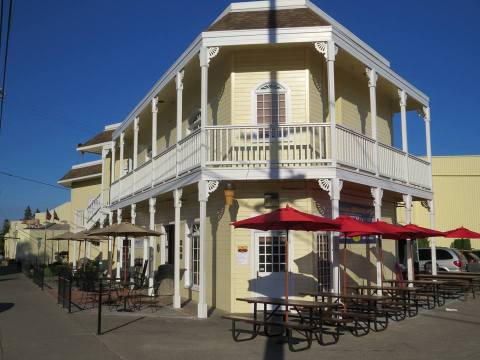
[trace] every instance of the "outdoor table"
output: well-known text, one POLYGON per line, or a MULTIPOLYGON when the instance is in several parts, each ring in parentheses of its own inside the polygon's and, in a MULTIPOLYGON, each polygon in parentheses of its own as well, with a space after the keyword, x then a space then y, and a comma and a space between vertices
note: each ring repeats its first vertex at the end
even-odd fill
POLYGON ((132 310, 127 307, 127 301, 130 297, 133 283, 129 281, 125 282, 118 278, 105 278, 99 279, 108 283, 108 294, 109 302, 111 299, 111 292, 114 291, 116 292, 117 296, 122 292, 123 302, 123 307, 116 311, 121 312, 132 312, 132 310))
POLYGON ((384 283, 390 284, 394 286, 402 287, 398 285, 412 285, 420 290, 425 290, 429 291, 430 287, 434 298, 434 302, 440 306, 443 304, 440 301, 440 286, 446 283, 444 280, 384 280, 384 283))
POLYGON ((443 280, 447 283, 452 282, 468 283, 470 289, 474 298, 476 297, 475 290, 475 285, 479 286, 478 285, 480 281, 480 277, 476 276, 469 276, 462 273, 458 274, 450 274, 442 274, 438 275, 424 274, 418 274, 416 278, 421 279, 443 280))
POLYGON ((253 315, 256 321, 258 318, 258 304, 263 305, 264 321, 266 322, 275 315, 279 314, 280 308, 285 306, 285 311, 287 311, 290 306, 295 310, 302 322, 313 323, 314 310, 321 312, 323 308, 332 307, 337 307, 337 304, 313 301, 289 299, 287 300, 283 298, 257 297, 247 297, 245 298, 237 298, 237 300, 253 304, 254 308, 253 315), (307 310, 309 314, 308 319, 303 316, 301 310, 307 310), (275 306, 269 313, 268 309, 268 305, 275 306))
POLYGON ((348 288, 355 290, 359 293, 363 295, 365 291, 381 291, 383 295, 384 292, 388 297, 393 300, 400 300, 403 304, 403 308, 406 317, 407 314, 407 305, 408 307, 408 312, 409 316, 412 316, 412 307, 413 306, 415 310, 413 314, 416 314, 418 311, 418 305, 416 297, 412 298, 412 294, 415 294, 419 288, 413 287, 404 287, 382 286, 370 285, 372 286, 364 285, 359 285, 357 286, 349 286, 348 288))
POLYGON ((377 325, 382 325, 382 329, 386 329, 388 322, 388 316, 385 316, 385 322, 378 321, 380 316, 382 318, 383 312, 379 311, 379 303, 384 302, 390 299, 389 297, 381 295, 367 295, 355 293, 349 294, 345 294, 329 292, 302 292, 301 295, 310 296, 314 297, 317 301, 320 297, 324 303, 327 298, 329 303, 335 302, 337 304, 343 304, 343 315, 347 312, 348 308, 353 309, 356 314, 359 312, 354 310, 360 310, 360 314, 366 312, 369 316, 373 316, 374 323, 376 331, 380 331, 377 325))

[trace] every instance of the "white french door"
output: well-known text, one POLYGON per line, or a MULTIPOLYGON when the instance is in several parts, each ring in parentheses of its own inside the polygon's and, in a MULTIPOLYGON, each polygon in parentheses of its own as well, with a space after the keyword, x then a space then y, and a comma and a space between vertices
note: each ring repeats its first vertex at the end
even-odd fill
MULTIPOLYGON (((285 262, 287 261, 285 253, 285 248, 286 232, 263 232, 255 234, 255 275, 252 284, 251 289, 257 296, 280 297, 284 297, 285 262)), ((290 276, 289 289, 291 294, 293 282, 290 276)))

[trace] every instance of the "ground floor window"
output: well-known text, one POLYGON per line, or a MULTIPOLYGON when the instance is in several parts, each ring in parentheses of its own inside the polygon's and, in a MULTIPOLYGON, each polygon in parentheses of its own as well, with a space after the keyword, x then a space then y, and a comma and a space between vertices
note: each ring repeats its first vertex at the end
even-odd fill
POLYGON ((266 235, 258 235, 258 269, 259 273, 263 273, 282 272, 285 270, 285 234, 270 234, 266 235))
POLYGON ((317 233, 316 236, 318 256, 317 269, 318 289, 322 291, 330 291, 331 285, 331 268, 330 255, 329 236, 326 234, 317 233))
POLYGON ((193 224, 191 234, 191 248, 192 254, 191 258, 192 264, 191 269, 192 277, 191 275, 192 282, 193 287, 199 287, 200 283, 200 228, 199 224, 193 224))

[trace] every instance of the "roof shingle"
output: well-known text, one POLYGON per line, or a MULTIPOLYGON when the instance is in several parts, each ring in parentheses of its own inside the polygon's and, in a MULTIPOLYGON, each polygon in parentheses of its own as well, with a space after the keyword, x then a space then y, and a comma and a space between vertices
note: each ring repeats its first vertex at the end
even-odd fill
POLYGON ((88 140, 84 143, 80 143, 79 142, 78 147, 82 147, 94 145, 99 144, 113 140, 112 139, 112 135, 114 131, 115 130, 106 130, 99 133, 95 135, 95 136, 88 140))
POLYGON ((257 29, 282 28, 291 27, 325 26, 330 25, 321 18, 310 9, 303 8, 291 9, 264 11, 230 12, 208 28, 207 31, 217 31, 236 30, 257 29))
POLYGON ((84 177, 92 175, 101 175, 102 168, 102 164, 94 164, 94 165, 70 169, 59 181, 61 182, 63 181, 75 179, 84 177))

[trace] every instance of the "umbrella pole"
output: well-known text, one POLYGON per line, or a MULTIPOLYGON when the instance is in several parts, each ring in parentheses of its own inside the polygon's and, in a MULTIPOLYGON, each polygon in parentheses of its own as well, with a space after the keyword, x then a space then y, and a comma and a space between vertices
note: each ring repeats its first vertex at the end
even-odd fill
POLYGON ((84 240, 84 254, 83 269, 85 272, 86 262, 86 254, 87 242, 88 241, 84 240))
MULTIPOLYGON (((124 242, 126 241, 127 243, 127 247, 126 252, 124 248, 123 254, 124 262, 123 260, 124 274, 124 282, 126 285, 127 279, 127 270, 126 266, 127 260, 127 252, 129 251, 128 244, 128 236, 126 236, 124 242)), ((122 245, 123 247, 123 244, 122 245)))
POLYGON ((67 266, 69 266, 69 256, 70 252, 69 251, 70 245, 70 241, 68 238, 67 243, 67 266))
POLYGON ((112 271, 113 261, 113 257, 115 246, 115 242, 116 238, 114 235, 113 240, 113 242, 112 247, 109 253, 109 265, 108 274, 111 279, 112 276, 112 271))
POLYGON ((286 233, 285 250, 285 275, 284 294, 286 302, 285 317, 285 322, 288 322, 288 305, 289 277, 289 265, 288 267, 289 261, 289 254, 288 250, 289 246, 289 238, 288 240, 289 235, 289 231, 287 229, 286 233))
POLYGON ((346 249, 347 237, 345 233, 344 238, 344 242, 343 261, 343 269, 344 267, 343 276, 343 293, 345 296, 346 292, 346 282, 347 278, 346 269, 347 253, 346 249))

